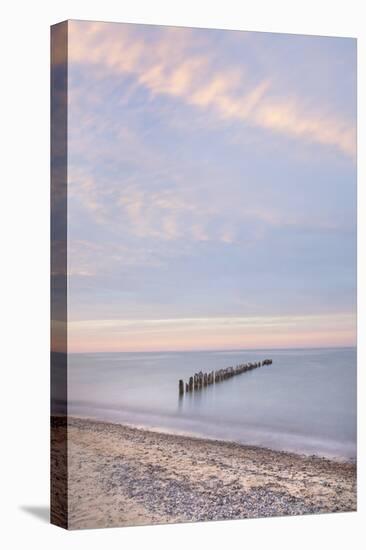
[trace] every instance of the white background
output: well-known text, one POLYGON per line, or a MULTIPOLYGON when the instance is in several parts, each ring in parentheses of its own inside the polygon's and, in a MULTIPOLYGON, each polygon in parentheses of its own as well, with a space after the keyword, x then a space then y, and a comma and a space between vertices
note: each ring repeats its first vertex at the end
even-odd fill
POLYGON ((79 0, 23 1, 2 2, 1 39, 1 131, 2 135, 0 215, 1 225, 1 367, 0 398, 2 427, 1 432, 0 539, 3 548, 80 549, 109 548, 221 548, 230 547, 318 549, 360 548, 365 514, 365 439, 361 432, 365 428, 362 389, 366 387, 364 374, 365 344, 361 339, 365 333, 365 244, 362 236, 365 232, 365 124, 366 18, 362 12, 363 0, 287 0, 217 1, 182 0, 86 1, 79 0), (49 193, 49 25, 69 18, 89 19, 314 34, 326 34, 358 37, 359 69, 359 247, 358 255, 359 279, 359 512, 319 516, 234 521, 200 524, 67 532, 48 524, 46 519, 49 489, 49 193))

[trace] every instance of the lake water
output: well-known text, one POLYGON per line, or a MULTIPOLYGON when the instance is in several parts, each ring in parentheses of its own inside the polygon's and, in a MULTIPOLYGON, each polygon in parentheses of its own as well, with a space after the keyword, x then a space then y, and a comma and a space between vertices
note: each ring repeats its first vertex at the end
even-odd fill
POLYGON ((356 457, 356 349, 352 348, 320 349, 229 351, 70 354, 68 358, 68 414, 176 433, 189 434, 302 453, 352 459, 356 457), (267 357, 273 359, 273 364, 241 374, 180 398, 178 394, 178 379, 188 381, 188 377, 201 370, 205 372, 246 362, 262 360, 267 357))

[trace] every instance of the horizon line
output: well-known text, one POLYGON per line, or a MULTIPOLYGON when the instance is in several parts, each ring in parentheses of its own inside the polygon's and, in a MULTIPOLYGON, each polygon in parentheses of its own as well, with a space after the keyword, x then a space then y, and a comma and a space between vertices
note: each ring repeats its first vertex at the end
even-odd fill
POLYGON ((171 353, 214 352, 222 351, 225 352, 230 352, 234 351, 240 352, 263 351, 278 351, 301 350, 313 350, 336 349, 342 349, 357 348, 357 342, 356 344, 340 345, 311 346, 291 347, 269 347, 257 348, 259 347, 251 348, 214 348, 192 349, 179 349, 145 350, 115 350, 107 351, 103 350, 97 351, 63 351, 51 350, 51 353, 81 354, 123 353, 171 353))

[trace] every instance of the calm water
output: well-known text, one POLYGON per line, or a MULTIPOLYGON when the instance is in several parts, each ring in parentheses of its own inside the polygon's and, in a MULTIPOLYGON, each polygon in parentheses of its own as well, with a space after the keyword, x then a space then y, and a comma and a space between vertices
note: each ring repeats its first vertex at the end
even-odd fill
POLYGON ((143 353, 70 354, 69 359, 69 414, 157 429, 169 432, 193 434, 218 439, 222 439, 303 453, 346 458, 354 458, 356 454, 356 349, 339 349, 281 350, 143 353), (234 377, 195 393, 178 397, 178 381, 181 377, 186 381, 195 371, 208 371, 249 361, 261 360, 268 357, 273 359, 273 364, 234 377))

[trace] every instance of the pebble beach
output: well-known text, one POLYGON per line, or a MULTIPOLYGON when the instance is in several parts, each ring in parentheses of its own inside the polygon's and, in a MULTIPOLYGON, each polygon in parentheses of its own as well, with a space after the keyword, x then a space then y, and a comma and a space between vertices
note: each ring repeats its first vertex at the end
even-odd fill
MULTIPOLYGON (((68 418, 68 478, 69 482, 68 529, 77 529, 247 518, 356 511, 356 465, 351 462, 339 462, 315 456, 310 457, 237 444, 155 432, 114 424, 76 418, 68 418)), ((54 419, 52 434, 54 442, 53 463, 59 462, 58 450, 62 451, 62 439, 65 435, 65 424, 54 419)))

